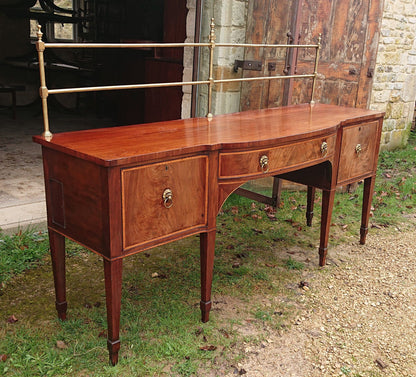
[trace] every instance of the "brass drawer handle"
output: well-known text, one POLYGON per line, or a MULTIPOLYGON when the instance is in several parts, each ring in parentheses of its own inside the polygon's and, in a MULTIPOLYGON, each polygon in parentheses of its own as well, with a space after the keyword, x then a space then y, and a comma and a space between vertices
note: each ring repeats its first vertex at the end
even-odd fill
POLYGON ((171 208, 173 205, 173 197, 172 190, 168 188, 166 189, 165 189, 162 196, 163 200, 163 205, 164 203, 165 208, 171 208))
POLYGON ((362 151, 362 149, 361 144, 357 144, 355 148, 355 152, 357 153, 358 156, 362 151))
POLYGON ((263 173, 267 173, 269 170, 269 161, 268 156, 264 155, 262 156, 261 157, 259 162, 263 173))
POLYGON ((327 142, 323 141, 325 142, 322 142, 320 150, 322 155, 322 156, 326 156, 326 155, 328 151, 328 146, 327 142))

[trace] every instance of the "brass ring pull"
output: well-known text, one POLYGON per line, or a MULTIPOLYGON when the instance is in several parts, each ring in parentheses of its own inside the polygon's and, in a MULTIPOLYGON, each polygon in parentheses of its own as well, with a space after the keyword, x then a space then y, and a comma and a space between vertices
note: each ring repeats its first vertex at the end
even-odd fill
POLYGON ((264 155, 262 156, 261 157, 259 162, 263 173, 267 173, 269 170, 269 161, 268 156, 264 155))
POLYGON ((166 209, 171 208, 173 205, 173 197, 172 190, 168 188, 166 189, 165 189, 162 196, 163 200, 163 203, 166 209))
POLYGON ((322 156, 326 156, 326 155, 328 151, 328 146, 327 142, 323 141, 325 142, 322 142, 320 150, 322 155, 322 156))
POLYGON ((361 144, 357 144, 355 148, 355 152, 357 153, 358 156, 362 151, 362 149, 361 144))

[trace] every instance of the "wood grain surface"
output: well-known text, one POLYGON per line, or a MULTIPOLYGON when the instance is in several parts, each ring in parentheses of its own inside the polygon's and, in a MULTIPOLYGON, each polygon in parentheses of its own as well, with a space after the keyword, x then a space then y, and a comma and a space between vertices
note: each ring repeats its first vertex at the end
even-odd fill
POLYGON ((337 127, 341 124, 353 123, 383 116, 381 112, 322 104, 311 105, 305 104, 272 109, 258 110, 216 116, 210 121, 206 118, 194 118, 155 123, 71 132, 55 134, 50 142, 42 136, 34 136, 34 141, 50 148, 90 161, 103 166, 116 166, 147 161, 151 158, 166 158, 208 150, 214 150, 218 149, 227 150, 264 147, 271 145, 276 146, 291 142, 320 136, 337 127))

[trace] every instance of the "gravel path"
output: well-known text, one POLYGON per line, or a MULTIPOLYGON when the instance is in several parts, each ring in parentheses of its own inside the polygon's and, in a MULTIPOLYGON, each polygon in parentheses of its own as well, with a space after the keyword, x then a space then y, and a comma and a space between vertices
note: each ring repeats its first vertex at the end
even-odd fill
POLYGON ((258 345, 245 348, 246 356, 228 376, 243 375, 248 377, 289 376, 299 377, 332 376, 416 376, 416 215, 411 215, 404 226, 405 230, 395 229, 381 230, 371 229, 365 246, 360 246, 355 242, 332 249, 329 260, 333 262, 320 273, 314 273, 308 277, 309 289, 299 296, 298 303, 301 314, 286 331, 269 331, 267 340, 258 345))

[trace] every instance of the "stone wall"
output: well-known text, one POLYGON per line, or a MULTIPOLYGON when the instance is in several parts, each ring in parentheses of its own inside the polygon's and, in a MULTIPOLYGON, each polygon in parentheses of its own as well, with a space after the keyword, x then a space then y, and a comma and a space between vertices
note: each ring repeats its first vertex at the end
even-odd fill
POLYGON ((413 116, 416 98, 416 0, 384 0, 384 10, 380 33, 379 45, 370 108, 385 111, 386 115, 384 123, 381 149, 392 149, 406 144, 410 129, 413 116))
MULTIPOLYGON (((211 18, 214 18, 215 24, 216 42, 224 42, 245 43, 245 41, 248 0, 204 0, 203 5, 201 25, 201 42, 207 42, 210 29, 211 18)), ((212 102, 212 112, 214 115, 239 111, 240 105, 240 84, 224 84, 214 87, 212 102)), ((216 47, 214 55, 214 77, 218 79, 223 78, 237 77, 238 74, 233 71, 234 59, 243 59, 244 55, 244 48, 230 48, 216 47)), ((198 86, 198 103, 197 116, 205 116, 207 111, 207 93, 208 89, 206 85, 198 86)), ((209 48, 202 48, 200 60, 200 80, 206 80, 209 76, 209 48)))
MULTIPOLYGON (((384 123, 381 149, 393 149, 406 143, 410 129, 414 112, 416 97, 416 4, 415 0, 384 0, 384 10, 380 33, 378 52, 370 104, 370 108, 387 112, 384 123)), ((204 0, 203 5, 201 25, 201 41, 208 41, 210 19, 214 16, 216 27, 217 42, 245 42, 248 0, 204 0)), ((232 85, 222 85, 215 88, 213 94, 213 114, 219 114, 240 111, 240 83, 232 85)), ((244 50, 236 48, 232 49, 216 48, 214 58, 214 73, 216 78, 237 77, 232 68, 235 59, 244 59, 244 50)), ((188 0, 188 17, 187 40, 192 42, 194 34, 195 0, 188 0)), ((198 103, 197 116, 205 116, 207 109, 207 85, 198 87, 198 103)), ((208 77, 208 48, 202 48, 201 53, 199 79, 205 81, 208 77)), ((189 49, 185 54, 184 80, 188 82, 192 78, 193 49, 189 49)), ((190 117, 191 87, 184 87, 184 102, 182 108, 182 117, 190 117)))
MULTIPOLYGON (((188 11, 186 23, 186 38, 185 43, 190 43, 194 42, 195 34, 196 5, 196 0, 187 0, 187 7, 188 11)), ((191 47, 184 47, 184 58, 183 62, 184 66, 183 77, 182 81, 186 82, 188 81, 192 81, 193 71, 193 57, 194 49, 191 47)), ((182 119, 189 118, 191 114, 192 88, 191 86, 183 86, 183 94, 181 114, 182 119)))

